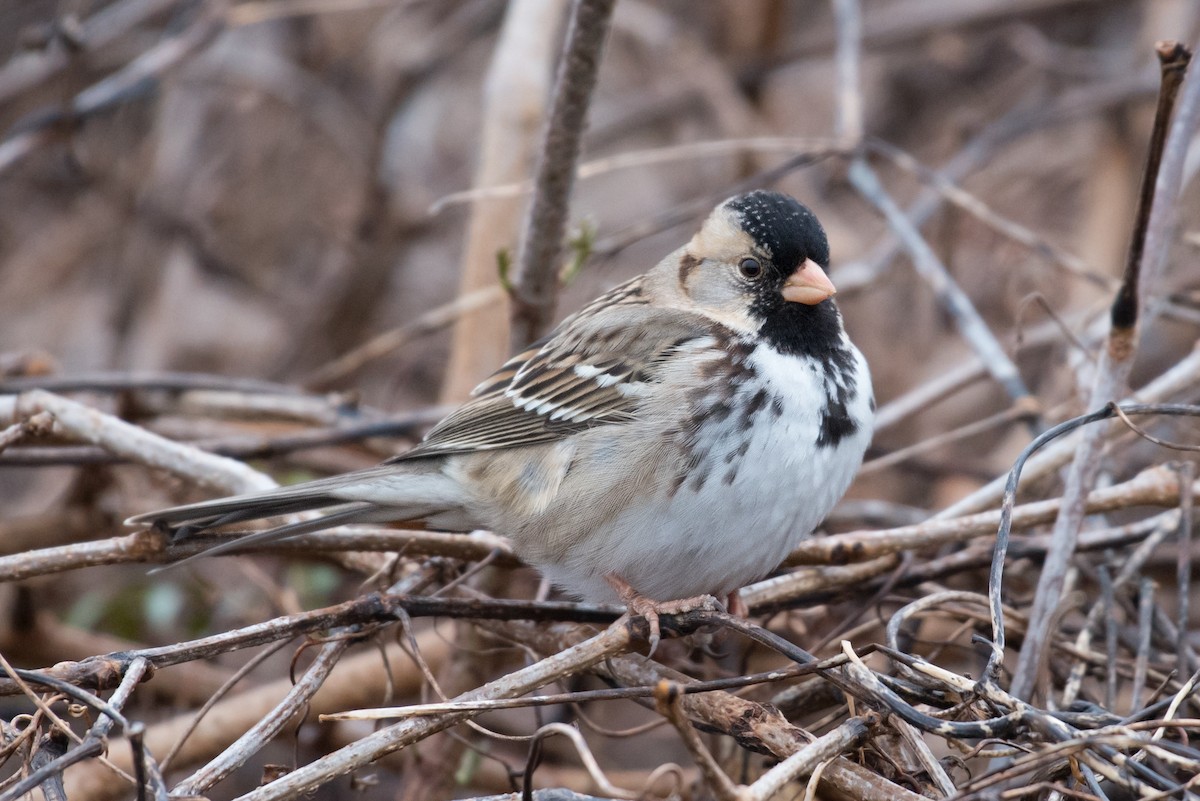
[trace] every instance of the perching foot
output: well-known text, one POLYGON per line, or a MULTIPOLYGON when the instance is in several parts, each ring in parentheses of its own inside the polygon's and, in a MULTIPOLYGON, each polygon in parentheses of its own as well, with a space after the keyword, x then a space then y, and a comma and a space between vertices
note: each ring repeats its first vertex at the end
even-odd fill
POLYGON ((721 609, 720 603, 711 595, 701 595, 683 599, 660 601, 649 598, 641 594, 622 578, 614 574, 607 574, 604 579, 613 589, 627 609, 630 617, 644 617, 650 630, 648 640, 650 647, 648 656, 653 657, 661 640, 660 615, 680 614, 698 610, 717 611, 721 609))

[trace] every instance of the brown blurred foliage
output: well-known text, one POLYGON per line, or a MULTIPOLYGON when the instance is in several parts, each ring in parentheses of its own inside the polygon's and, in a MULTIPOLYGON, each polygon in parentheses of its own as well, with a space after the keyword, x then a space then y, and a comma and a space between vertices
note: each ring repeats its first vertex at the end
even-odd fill
MULTIPOLYGON (((487 81, 507 4, 494 0, 56 0, 19 0, 0 5, 0 212, 0 370, 18 375, 32 363, 61 376, 104 371, 190 371, 270 380, 303 387, 319 369, 365 342, 454 300, 461 286, 473 210, 524 199, 443 199, 474 187, 480 165, 487 81), (104 80, 172 41, 188 43, 186 51, 119 92, 105 94, 104 80)), ((1195 41, 1200 13, 1189 0, 865 0, 861 80, 865 132, 906 152, 1039 239, 1035 247, 944 201, 921 230, 1013 358, 1050 423, 1083 411, 1089 370, 1072 337, 1097 345, 1105 305, 1124 265, 1157 84, 1152 45, 1161 38, 1195 41), (1072 275, 1050 251, 1073 254, 1094 280, 1072 275)), ((832 136, 838 104, 834 21, 825 0, 619 0, 591 110, 582 158, 592 171, 577 182, 570 214, 575 229, 595 232, 582 269, 561 291, 559 316, 658 260, 687 237, 701 214, 744 182, 760 179, 814 207, 828 230, 846 326, 871 363, 880 407, 971 359, 971 350, 871 208, 848 184, 841 156, 786 169, 787 148, 755 146, 625 167, 605 161, 624 154, 716 140, 832 136)), ((269 569, 204 567, 201 582, 154 596, 140 566, 1 588, 7 616, 52 615, 100 638, 56 648, 50 639, 0 638, 16 662, 37 666, 125 647, 118 636, 166 642, 352 596, 359 576, 272 565, 269 569)), ((195 490, 163 486, 137 467, 38 468, 0 464, 0 497, 12 526, 69 509, 75 538, 112 536, 120 519, 195 490)), ((851 497, 887 501, 892 514, 940 509, 1005 471, 1030 434, 1014 421, 863 476, 851 497)), ((473 343, 439 324, 319 388, 344 392, 367 409, 399 412, 435 405, 445 384, 468 385, 477 365, 449 352, 473 343)), ((1195 161, 1184 178, 1179 232, 1156 296, 1169 306, 1145 329, 1132 384, 1139 387, 1192 351, 1200 318, 1195 161)), ((986 379, 880 433, 873 457, 1007 410, 1012 401, 986 379)), ((278 473, 365 467, 402 441, 274 464, 278 473)), ((920 197, 929 179, 880 158, 874 162, 893 196, 904 206, 920 197)), ((619 739, 602 753, 632 772, 662 761, 619 739)), ((1114 470, 1125 474, 1164 457, 1149 448, 1129 447, 1114 470)), ((176 681, 206 698, 234 667, 176 681)), ((229 433, 220 424, 159 427, 195 439, 229 433)), ((479 792, 507 786, 492 763, 472 787, 479 792)), ((334 746, 311 733, 296 749, 317 754, 334 746)), ((499 260, 490 246, 472 256, 499 276, 499 260)), ((1187 440, 1197 423, 1174 422, 1165 435, 1187 440)), ((475 340, 479 348, 507 349, 506 333, 475 340)), ((249 770, 229 781, 245 792, 260 778, 249 770)), ((196 703, 183 691, 167 694, 178 708, 196 703)), ((366 798, 394 797, 388 787, 362 790, 366 798)), ((520 228, 513 226, 503 247, 515 251, 520 228)), ((794 629, 822 628, 812 615, 794 629)))

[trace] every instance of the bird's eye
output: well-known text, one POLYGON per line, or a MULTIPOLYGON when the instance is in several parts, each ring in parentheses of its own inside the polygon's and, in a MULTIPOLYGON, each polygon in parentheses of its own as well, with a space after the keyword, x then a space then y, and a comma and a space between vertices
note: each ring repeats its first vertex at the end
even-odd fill
POLYGON ((741 260, 739 264, 739 270, 744 277, 751 279, 758 278, 762 273, 762 265, 756 258, 748 257, 741 260))

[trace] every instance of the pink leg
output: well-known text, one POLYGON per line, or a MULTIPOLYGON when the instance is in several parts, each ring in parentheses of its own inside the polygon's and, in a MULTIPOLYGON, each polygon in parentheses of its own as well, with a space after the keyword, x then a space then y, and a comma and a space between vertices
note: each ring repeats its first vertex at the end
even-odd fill
POLYGON ((740 590, 736 590, 729 593, 727 597, 726 608, 730 615, 737 617, 745 618, 749 616, 749 611, 748 607, 742 599, 740 595, 740 590))
POLYGON ((626 607, 630 616, 642 616, 647 622, 651 631, 648 639, 650 646, 648 656, 653 656, 661 639, 659 616, 665 614, 678 614, 699 609, 715 609, 715 599, 708 595, 702 595, 684 599, 665 601, 651 599, 641 594, 620 576, 609 573, 603 578, 613 589, 626 607))

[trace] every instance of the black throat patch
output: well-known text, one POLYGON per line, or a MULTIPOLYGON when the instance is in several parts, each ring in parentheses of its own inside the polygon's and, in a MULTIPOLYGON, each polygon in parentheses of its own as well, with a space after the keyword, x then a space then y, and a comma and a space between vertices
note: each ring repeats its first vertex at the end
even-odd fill
POLYGON ((764 283, 751 304, 751 314, 763 321, 758 332, 760 338, 781 354, 811 359, 821 367, 824 394, 817 446, 836 447, 842 440, 858 431, 860 425, 849 413, 848 406, 858 391, 856 372, 857 363, 843 332, 839 313, 831 300, 809 305, 784 301, 780 291, 783 282, 806 260, 813 260, 824 270, 828 269, 830 253, 826 234, 813 212, 789 196, 770 191, 756 191, 728 200, 726 206, 738 215, 741 228, 753 238, 756 244, 770 255, 776 279, 773 283, 764 283))

